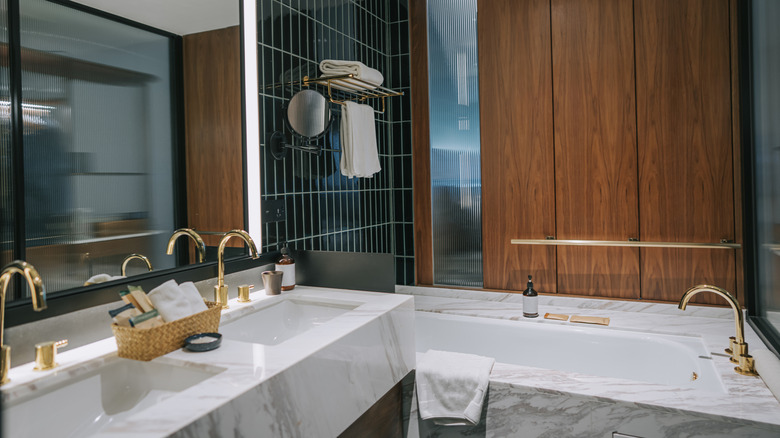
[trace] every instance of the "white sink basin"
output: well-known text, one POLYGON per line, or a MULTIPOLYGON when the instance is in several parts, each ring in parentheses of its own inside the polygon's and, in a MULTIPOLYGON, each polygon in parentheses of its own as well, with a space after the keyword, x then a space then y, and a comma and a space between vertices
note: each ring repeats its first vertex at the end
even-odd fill
POLYGON ((250 314, 242 317, 221 327, 220 331, 226 339, 268 345, 277 345, 320 325, 359 306, 362 303, 329 301, 320 301, 315 299, 299 297, 291 298, 285 297, 275 304, 261 308, 250 314))
POLYGON ((86 365, 80 369, 85 371, 70 373, 66 372, 56 373, 36 383, 31 393, 5 403, 3 407, 3 436, 19 438, 26 437, 86 437, 97 433, 109 425, 152 406, 222 371, 213 367, 208 371, 201 369, 156 362, 143 362, 113 357, 104 361, 96 360, 93 368, 86 365))

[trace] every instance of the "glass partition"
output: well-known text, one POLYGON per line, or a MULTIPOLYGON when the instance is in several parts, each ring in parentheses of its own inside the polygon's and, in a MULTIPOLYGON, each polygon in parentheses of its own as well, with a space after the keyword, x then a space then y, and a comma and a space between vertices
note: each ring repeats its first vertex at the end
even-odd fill
POLYGON ((434 284, 482 287, 481 195, 479 96, 477 56, 477 0, 428 0, 428 39, 430 127, 433 263, 434 284))
POLYGON ((750 34, 750 81, 752 85, 752 118, 752 125, 745 128, 751 130, 754 159, 753 163, 755 199, 755 265, 756 273, 755 308, 756 316, 763 321, 764 335, 780 344, 780 122, 780 59, 777 55, 780 48, 780 27, 776 26, 780 18, 780 2, 773 0, 754 0, 752 4, 750 34))
POLYGON ((13 209, 13 178, 12 155, 11 122, 11 102, 9 68, 9 45, 8 12, 4 1, 0 7, 0 46, 5 49, 0 62, 0 266, 4 266, 13 260, 14 217, 11 213, 13 209))

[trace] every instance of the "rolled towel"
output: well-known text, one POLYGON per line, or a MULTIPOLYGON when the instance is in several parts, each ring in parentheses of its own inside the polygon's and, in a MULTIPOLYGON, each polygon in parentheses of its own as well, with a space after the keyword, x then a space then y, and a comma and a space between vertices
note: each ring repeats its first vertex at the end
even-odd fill
POLYGON ((479 423, 490 374, 495 360, 491 358, 468 354, 428 350, 417 363, 416 382, 419 412, 422 420, 432 419, 438 425, 458 425, 473 426, 479 423))
POLYGON ((191 293, 182 290, 175 280, 169 280, 148 293, 149 298, 165 322, 171 322, 191 315, 200 311, 194 308, 191 299, 186 297, 191 293))
POLYGON ((340 165, 341 173, 349 178, 356 177, 362 177, 369 178, 381 170, 378 154, 374 113, 373 108, 368 105, 347 101, 343 109, 340 129, 341 133, 341 147, 342 151, 340 165))
POLYGON ((367 82, 376 86, 380 86, 384 80, 382 73, 377 70, 373 69, 358 61, 351 61, 326 59, 320 62, 319 67, 324 76, 328 76, 350 74, 357 78, 367 82))
POLYGON ((87 286, 121 279, 126 278, 125 276, 112 276, 108 274, 98 274, 89 278, 84 284, 84 286, 87 286))
POLYGON ((190 304, 195 313, 207 310, 208 308, 205 303, 202 297, 193 282, 186 282, 179 285, 179 286, 183 293, 184 297, 190 304))
POLYGON ((766 385, 778 401, 780 401, 780 360, 775 354, 768 350, 764 349, 761 349, 750 352, 754 358, 756 371, 763 380, 766 385))

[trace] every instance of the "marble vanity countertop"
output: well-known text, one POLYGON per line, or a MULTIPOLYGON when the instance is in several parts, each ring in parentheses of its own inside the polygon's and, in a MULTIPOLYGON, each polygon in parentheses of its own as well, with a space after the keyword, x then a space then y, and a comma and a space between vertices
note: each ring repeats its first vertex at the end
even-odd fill
MULTIPOLYGON (((491 374, 491 381, 537 389, 541 392, 569 393, 594 397, 600 400, 614 400, 665 409, 678 410, 708 418, 769 428, 773 431, 780 431, 780 404, 759 377, 742 376, 733 371, 734 366, 723 352, 728 345, 728 338, 736 333, 732 309, 689 305, 685 312, 673 304, 651 303, 540 295, 538 303, 540 318, 531 319, 522 317, 522 294, 407 286, 396 286, 396 293, 415 295, 415 306, 418 311, 515 320, 530 324, 579 325, 566 322, 549 320, 542 317, 545 313, 610 317, 609 327, 593 326, 606 330, 622 330, 693 336, 703 339, 727 392, 720 394, 634 381, 585 375, 574 373, 497 363, 491 374)), ((765 347, 751 327, 745 325, 745 337, 751 350, 765 347)))
MULTIPOLYGON (((276 296, 266 296, 263 291, 251 294, 252 303, 242 304, 232 299, 222 315, 221 326, 285 297, 300 297, 360 303, 358 307, 277 345, 264 345, 223 339, 221 347, 210 352, 194 353, 180 349, 153 360, 160 363, 191 367, 217 374, 145 410, 108 425, 96 436, 107 437, 230 436, 336 436, 414 368, 413 327, 414 309, 412 296, 298 286, 295 290, 276 296), (330 392, 332 404, 308 395, 319 390, 330 392), (302 383, 313 381, 323 388, 313 388, 302 383)), ((64 379, 84 373, 85 368, 94 368, 116 356, 115 338, 107 338, 57 355, 58 367, 52 371, 34 372, 32 362, 13 368, 10 373, 11 382, 2 387, 3 401, 9 404, 32 393, 38 383, 55 375, 64 379)))

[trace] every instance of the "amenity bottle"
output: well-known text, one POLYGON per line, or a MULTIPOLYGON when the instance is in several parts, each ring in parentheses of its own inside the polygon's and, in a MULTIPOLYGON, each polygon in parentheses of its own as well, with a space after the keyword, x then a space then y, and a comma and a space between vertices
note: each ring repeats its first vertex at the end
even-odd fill
POLYGON ((294 289, 296 284, 295 267, 295 260, 289 255, 289 251, 285 242, 281 247, 280 251, 282 255, 275 265, 275 270, 283 272, 281 291, 288 291, 294 289))
POLYGON ((538 296, 537 292, 533 288, 532 276, 528 275, 527 289, 523 291, 523 317, 534 318, 538 317, 538 296))

